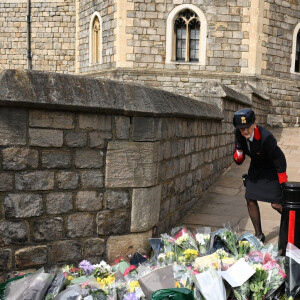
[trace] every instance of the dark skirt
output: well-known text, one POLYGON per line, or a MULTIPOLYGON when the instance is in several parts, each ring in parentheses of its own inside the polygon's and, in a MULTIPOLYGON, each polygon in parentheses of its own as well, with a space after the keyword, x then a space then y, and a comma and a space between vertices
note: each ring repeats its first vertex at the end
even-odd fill
POLYGON ((248 199, 266 202, 272 203, 276 203, 281 204, 282 202, 282 191, 280 186, 276 169, 255 169, 250 167, 248 173, 248 178, 247 178, 245 198, 248 199))

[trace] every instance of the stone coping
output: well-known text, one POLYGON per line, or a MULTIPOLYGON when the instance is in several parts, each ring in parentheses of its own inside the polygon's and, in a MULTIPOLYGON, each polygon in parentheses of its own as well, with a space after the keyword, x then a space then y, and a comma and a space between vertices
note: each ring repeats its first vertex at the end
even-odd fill
POLYGON ((219 108, 211 104, 206 103, 158 89, 143 86, 105 79, 97 79, 85 76, 71 75, 38 71, 29 71, 8 69, 0 72, 0 106, 18 106, 65 110, 91 111, 132 116, 166 116, 192 118, 199 118, 221 120, 223 116, 219 108))

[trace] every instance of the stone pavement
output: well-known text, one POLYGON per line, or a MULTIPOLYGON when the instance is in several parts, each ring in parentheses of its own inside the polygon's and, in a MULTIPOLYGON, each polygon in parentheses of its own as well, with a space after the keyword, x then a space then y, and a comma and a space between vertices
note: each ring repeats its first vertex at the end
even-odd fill
MULTIPOLYGON (((226 224, 229 224, 240 233, 245 232, 254 232, 252 224, 248 214, 245 198, 244 197, 245 189, 242 183, 242 174, 247 173, 250 161, 248 157, 241 166, 237 166, 234 162, 203 195, 202 201, 196 204, 190 211, 183 220, 181 224, 191 228, 197 228, 205 226, 209 226, 214 230, 222 227, 226 224)), ((295 127, 291 128, 269 128, 276 138, 280 147, 286 156, 287 162, 287 172, 289 181, 300 181, 300 127, 295 127)), ((266 236, 266 242, 277 243, 280 224, 280 215, 276 211, 272 209, 270 203, 259 203, 260 207, 263 231, 266 236)))

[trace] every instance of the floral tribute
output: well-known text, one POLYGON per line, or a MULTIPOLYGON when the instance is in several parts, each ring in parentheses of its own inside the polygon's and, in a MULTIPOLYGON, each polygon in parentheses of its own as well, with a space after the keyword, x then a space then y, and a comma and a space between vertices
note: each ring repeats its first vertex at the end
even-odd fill
POLYGON ((118 257, 112 265, 102 260, 98 263, 94 264, 87 260, 83 260, 77 265, 68 265, 46 272, 43 268, 33 273, 20 276, 14 280, 0 285, 0 300, 11 299, 19 300, 23 299, 42 300, 82 299, 89 300, 97 299, 120 300, 160 300, 168 298, 159 298, 159 294, 168 295, 169 299, 224 300, 255 300, 288 299, 289 293, 285 287, 286 276, 284 263, 286 258, 281 256, 273 244, 264 245, 258 241, 252 242, 256 238, 252 235, 249 240, 241 239, 231 228, 224 228, 213 232, 207 227, 194 230, 183 227, 176 227, 168 233, 161 234, 162 243, 158 257, 152 254, 146 256, 135 252, 134 259, 118 257), (237 268, 242 259, 242 264, 246 264, 251 272, 245 275, 246 270, 237 268), (157 292, 162 289, 163 293, 157 292))

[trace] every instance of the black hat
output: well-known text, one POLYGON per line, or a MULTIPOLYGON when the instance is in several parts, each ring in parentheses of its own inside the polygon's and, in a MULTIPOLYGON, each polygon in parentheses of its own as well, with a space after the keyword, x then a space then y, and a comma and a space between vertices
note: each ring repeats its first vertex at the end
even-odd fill
POLYGON ((242 128, 247 128, 251 126, 255 121, 255 116, 254 111, 250 108, 244 108, 234 113, 233 122, 234 127, 239 129, 242 128))

